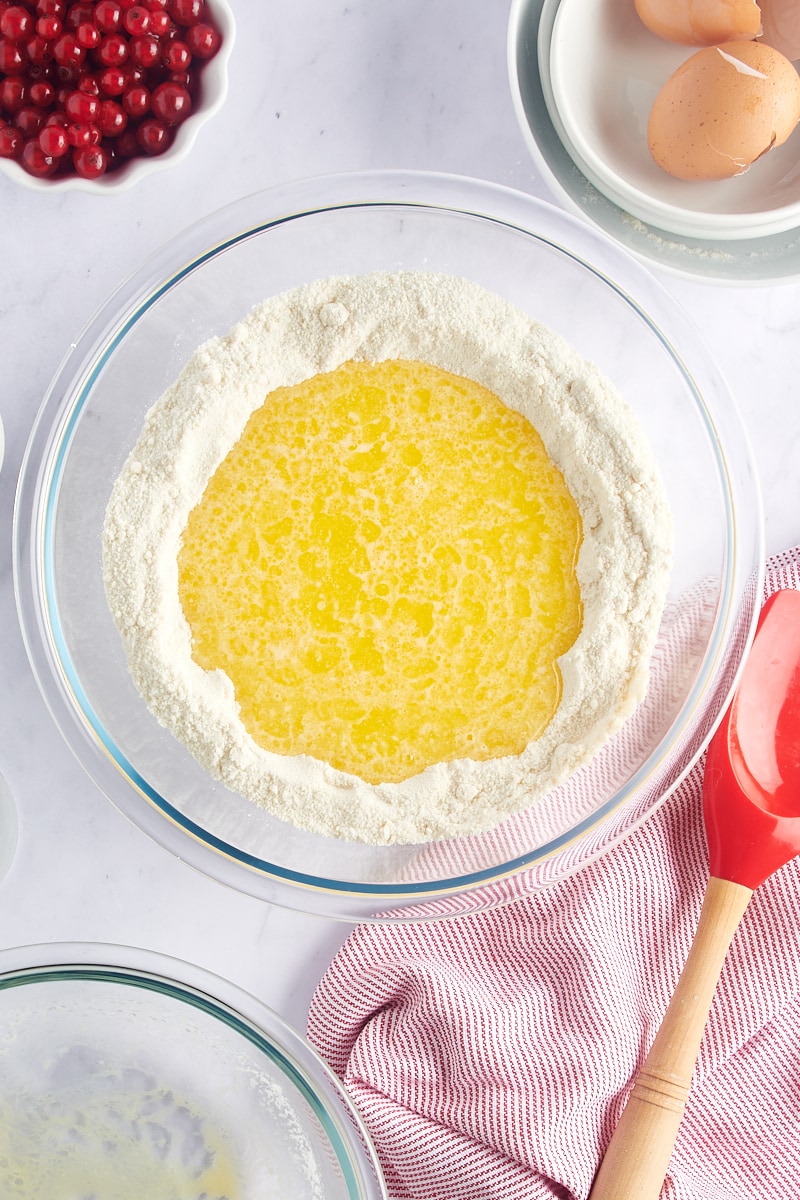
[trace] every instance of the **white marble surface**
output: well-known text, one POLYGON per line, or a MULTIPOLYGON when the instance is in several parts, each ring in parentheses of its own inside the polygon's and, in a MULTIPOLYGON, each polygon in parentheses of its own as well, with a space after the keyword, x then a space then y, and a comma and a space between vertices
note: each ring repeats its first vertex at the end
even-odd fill
MULTIPOLYGON (((301 1028, 313 987, 349 927, 265 906, 198 875, 131 827, 85 776, 59 737, 30 673, 17 625, 11 571, 11 524, 16 476, 36 410, 63 353, 92 312, 141 261, 187 224, 246 193, 291 179, 337 171, 382 167, 429 169, 483 177, 550 199, 546 186, 535 174, 513 115, 505 64, 507 0, 234 0, 239 28, 229 98, 222 112, 203 130, 188 161, 118 195, 44 194, 23 189, 0 176, 0 415, 6 428, 6 454, 0 477, 0 767, 16 798, 20 825, 17 855, 0 888, 0 946, 52 940, 98 940, 135 944, 194 961, 247 987, 301 1028)), ((663 281, 699 324, 732 386, 750 433, 764 489, 768 552, 800 541, 798 382, 800 378, 800 282, 753 289, 705 285, 664 275, 663 281)))

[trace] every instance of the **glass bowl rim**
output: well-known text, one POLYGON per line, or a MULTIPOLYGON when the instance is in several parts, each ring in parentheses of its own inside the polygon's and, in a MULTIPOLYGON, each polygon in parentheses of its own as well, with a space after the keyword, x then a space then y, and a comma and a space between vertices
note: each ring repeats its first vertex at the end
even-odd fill
POLYGON ((8 947, 0 950, 0 994, 18 987, 50 982, 111 983, 140 989, 184 1003, 217 1020, 257 1048, 300 1093, 322 1127, 353 1199, 386 1198, 383 1176, 374 1145, 361 1116, 338 1078, 309 1041, 268 1005, 248 991, 208 969, 161 952, 115 943, 91 942, 49 942, 8 947))
MULTIPOLYGON (((115 805, 159 843, 213 876, 260 897, 259 877, 288 886, 292 892, 314 891, 351 900, 389 904, 440 898, 501 881, 536 863, 551 859, 628 804, 678 740, 707 693, 726 642, 737 545, 728 466, 715 425, 692 374, 665 331, 635 297, 637 285, 678 330, 681 339, 706 369, 719 370, 694 326, 658 280, 628 252, 586 222, 535 197, 498 184, 443 173, 390 170, 320 176, 253 193, 194 223, 139 267, 101 306, 71 347, 51 383, 33 427, 20 472, 14 518, 14 576, 19 620, 34 675, 59 729, 91 777, 115 805), (728 545, 723 600, 701 671, 674 721, 673 728, 626 784, 589 816, 545 845, 505 862, 461 875, 410 883, 379 883, 323 878, 269 862, 230 845, 193 822, 151 788, 108 737, 85 696, 62 635, 53 588, 52 551, 54 502, 71 437, 95 378, 114 349, 149 306, 187 274, 230 245, 284 223, 329 211, 367 207, 403 208, 442 211, 505 226, 564 255, 617 294, 657 338, 685 380, 708 431, 724 490, 728 545), (122 802, 98 779, 98 770, 111 759, 126 783, 122 802), (592 263, 591 250, 613 255, 625 286, 592 263), (77 726, 93 753, 93 770, 67 733, 77 726), (524 223, 534 217, 568 236, 569 245, 524 223), (74 378, 71 357, 84 346, 87 369, 74 378), (238 233, 226 237, 222 232, 232 218, 239 218, 238 233), (266 209, 273 215, 253 221, 245 214, 266 209), (127 291, 128 295, 121 317, 117 305, 127 291), (86 722, 99 742, 87 740, 86 722), (58 685, 54 696, 45 681, 58 685), (109 325, 117 331, 109 341, 109 325)), ((753 479, 760 547, 752 568, 763 572, 763 523, 757 482, 753 479)), ((743 426, 736 431, 746 459, 752 456, 743 426)), ((673 792, 693 764, 689 763, 658 802, 673 792)), ((745 641, 750 641, 757 613, 753 611, 745 641)), ((740 419, 731 397, 729 418, 740 419)), ((353 912, 332 914, 352 920, 353 912)))

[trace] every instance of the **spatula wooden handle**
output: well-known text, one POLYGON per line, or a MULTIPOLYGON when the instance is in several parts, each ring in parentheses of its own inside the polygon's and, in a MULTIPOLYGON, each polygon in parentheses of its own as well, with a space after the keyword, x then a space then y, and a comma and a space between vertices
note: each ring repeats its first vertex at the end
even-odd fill
POLYGON ((687 1098, 703 1032, 727 950, 752 895, 752 889, 711 876, 707 889, 694 941, 659 1032, 640 1071, 596 1177, 589 1200, 657 1200, 660 1194, 687 1098))

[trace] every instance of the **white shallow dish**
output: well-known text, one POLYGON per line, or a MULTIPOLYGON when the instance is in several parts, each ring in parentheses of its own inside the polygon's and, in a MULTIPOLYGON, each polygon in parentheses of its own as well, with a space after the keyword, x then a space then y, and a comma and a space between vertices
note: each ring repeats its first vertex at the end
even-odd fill
MULTIPOLYGON (((800 224, 800 134, 789 139, 735 179, 695 183, 674 178, 658 167, 647 149, 647 125, 651 107, 663 83, 697 48, 672 44, 651 33, 638 18, 632 0, 544 0, 555 12, 548 50, 540 44, 539 67, 549 59, 552 102, 568 139, 567 149, 594 185, 632 214, 673 233, 716 239, 735 239, 779 233, 800 224)), ((547 27, 540 29, 540 43, 548 41, 547 27)))
POLYGON ((307 1041, 252 996, 199 968, 151 952, 107 945, 56 944, 12 949, 0 952, 0 1195, 25 1200, 53 1200, 57 1197, 147 1197, 179 1200, 285 1200, 386 1200, 376 1156, 362 1123, 335 1077, 307 1041))
POLYGON ((767 236, 723 237, 696 236, 674 233, 632 214, 601 191, 576 162, 564 143, 568 140, 562 123, 550 116, 553 103, 549 75, 540 73, 540 57, 546 53, 547 62, 553 26, 559 5, 557 0, 512 0, 509 19, 507 50, 510 87, 519 125, 534 164, 555 195, 569 210, 583 216, 637 256, 670 272, 708 282, 757 285, 792 280, 800 275, 800 217, 791 228, 767 236))
POLYGON ((133 158, 119 168, 92 181, 75 175, 41 179, 31 175, 16 161, 0 157, 0 172, 16 183, 36 191, 47 192, 83 191, 98 194, 108 194, 126 190, 158 171, 178 164, 188 156, 203 125, 220 110, 226 99, 228 88, 228 66, 235 39, 235 18, 228 0, 209 0, 208 11, 223 39, 217 53, 202 66, 197 95, 191 115, 176 129, 174 141, 163 154, 133 158))

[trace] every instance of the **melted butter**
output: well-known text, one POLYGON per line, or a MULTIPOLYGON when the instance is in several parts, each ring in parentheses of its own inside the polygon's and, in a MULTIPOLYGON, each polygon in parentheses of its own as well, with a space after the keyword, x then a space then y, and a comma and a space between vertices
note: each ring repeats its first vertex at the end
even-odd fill
POLYGON ((572 645, 581 628, 582 605, 575 567, 581 538, 580 513, 531 423, 482 386, 424 363, 394 360, 375 364, 355 362, 268 395, 210 481, 187 523, 179 556, 179 596, 191 630, 195 660, 206 670, 222 669, 232 680, 244 727, 260 746, 283 755, 308 754, 372 783, 400 781, 435 763, 459 758, 486 759, 519 753, 544 730, 559 705, 562 681, 556 660, 572 645))

